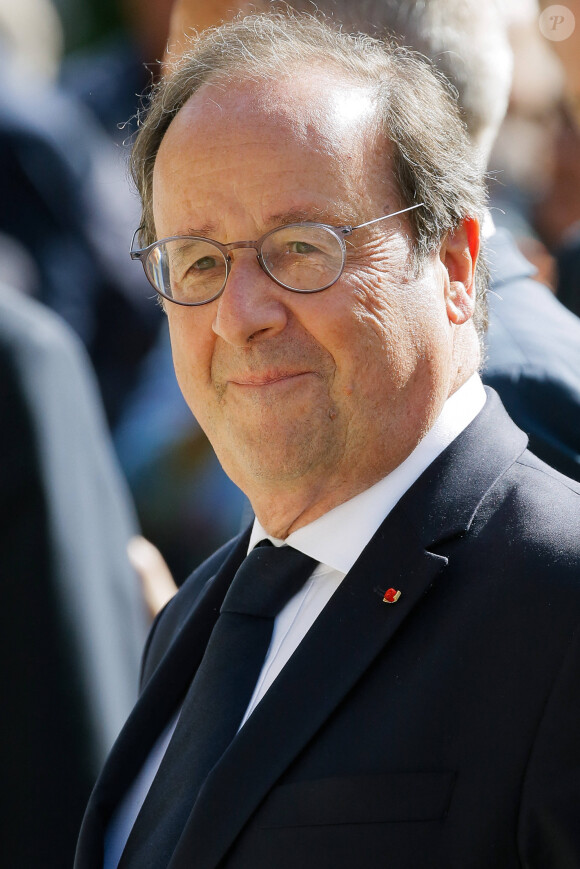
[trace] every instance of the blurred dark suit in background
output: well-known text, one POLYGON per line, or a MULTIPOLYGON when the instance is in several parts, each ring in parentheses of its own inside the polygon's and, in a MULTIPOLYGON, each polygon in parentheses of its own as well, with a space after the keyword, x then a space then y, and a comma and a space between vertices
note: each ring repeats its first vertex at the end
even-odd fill
POLYGON ((560 249, 558 257, 559 279, 558 296, 562 303, 580 317, 580 237, 577 236, 560 249))
POLYGON ((105 755, 135 699, 139 661, 147 626, 138 584, 126 556, 126 543, 137 527, 125 486, 116 468, 92 376, 81 344, 55 315, 13 291, 0 286, 0 578, 2 592, 0 670, 3 706, 0 758, 0 778, 2 782, 0 851, 3 865, 12 869, 62 869, 72 863, 75 841, 87 796, 105 755))
POLYGON ((580 319, 565 308, 544 285, 533 279, 534 269, 518 250, 509 232, 498 229, 488 240, 489 257, 492 275, 491 292, 489 296, 490 323, 486 341, 488 354, 483 381, 498 391, 511 417, 529 436, 531 450, 548 463, 570 477, 580 481, 580 319))

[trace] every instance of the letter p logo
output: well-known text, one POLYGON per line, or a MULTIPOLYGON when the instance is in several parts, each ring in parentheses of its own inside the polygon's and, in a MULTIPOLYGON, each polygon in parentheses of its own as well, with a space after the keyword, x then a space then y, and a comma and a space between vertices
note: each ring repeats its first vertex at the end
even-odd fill
POLYGON ((539 17, 538 23, 540 31, 544 37, 552 41, 562 41, 570 37, 574 31, 575 27, 575 18, 573 12, 564 5, 553 5, 546 8, 539 17))

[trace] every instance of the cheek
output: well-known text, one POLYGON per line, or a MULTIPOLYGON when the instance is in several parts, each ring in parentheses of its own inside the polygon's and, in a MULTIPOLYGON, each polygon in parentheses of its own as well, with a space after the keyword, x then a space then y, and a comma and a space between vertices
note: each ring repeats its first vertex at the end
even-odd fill
POLYGON ((173 306, 171 311, 167 312, 173 360, 177 380, 186 400, 192 409, 198 394, 203 394, 211 384, 211 362, 213 353, 214 337, 211 327, 213 317, 203 308, 195 309, 173 306))
POLYGON ((404 276, 398 284, 381 271, 358 267, 345 272, 345 279, 325 293, 298 300, 306 310, 306 315, 295 306, 297 318, 313 337, 332 357, 335 367, 332 391, 337 401, 342 396, 361 395, 375 391, 381 384, 392 383, 408 376, 403 361, 405 348, 412 337, 413 325, 407 317, 407 306, 401 301, 407 291, 404 276))
POLYGON ((396 358, 412 339, 414 330, 411 299, 411 293, 404 280, 400 282, 388 281, 380 273, 366 272, 355 284, 353 299, 353 313, 359 334, 359 344, 369 356, 380 354, 384 357, 385 363, 396 358))
POLYGON ((400 273, 397 280, 377 271, 367 270, 354 285, 352 313, 356 367, 362 376, 357 387, 373 392, 380 389, 382 383, 396 389, 402 388, 413 378, 424 363, 431 365, 442 337, 438 326, 441 318, 439 308, 444 312, 444 306, 438 304, 434 294, 426 292, 426 288, 420 282, 400 273))

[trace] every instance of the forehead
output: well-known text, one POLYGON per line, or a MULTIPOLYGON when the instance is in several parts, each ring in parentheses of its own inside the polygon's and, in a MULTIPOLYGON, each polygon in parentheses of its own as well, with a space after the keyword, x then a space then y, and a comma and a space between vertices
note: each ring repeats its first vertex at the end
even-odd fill
POLYGON ((289 76, 280 80, 239 82, 226 88, 212 84, 204 86, 188 100, 169 126, 158 153, 154 173, 154 208, 156 216, 169 200, 186 195, 194 208, 209 197, 214 208, 230 206, 237 200, 268 210, 276 205, 277 213, 286 206, 298 210, 311 199, 313 208, 317 197, 339 208, 342 200, 351 220, 353 200, 357 203, 376 194, 382 199, 393 189, 390 167, 390 150, 378 128, 375 95, 371 88, 356 82, 341 81, 320 70, 308 76, 289 76))

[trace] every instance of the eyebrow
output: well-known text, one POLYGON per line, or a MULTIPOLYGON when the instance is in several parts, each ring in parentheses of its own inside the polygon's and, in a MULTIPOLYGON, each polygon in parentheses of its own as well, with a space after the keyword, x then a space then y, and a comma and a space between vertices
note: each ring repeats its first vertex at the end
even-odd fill
POLYGON ((329 223, 329 225, 340 225, 344 222, 342 218, 345 212, 339 211, 335 209, 331 210, 322 208, 313 207, 308 209, 298 208, 285 212, 278 213, 271 216, 269 222, 282 225, 294 222, 305 222, 312 221, 329 223))
MULTIPOLYGON (((312 207, 308 209, 297 208, 271 215, 265 223, 272 228, 298 222, 318 222, 333 226, 340 226, 353 223, 352 213, 337 209, 332 211, 322 208, 312 207)), ((183 235, 198 236, 215 239, 215 234, 218 230, 217 225, 213 223, 209 223, 199 226, 189 227, 183 235)))
POLYGON ((189 227, 182 233, 176 234, 179 236, 198 236, 210 238, 217 232, 217 226, 214 224, 207 224, 194 227, 189 227))

